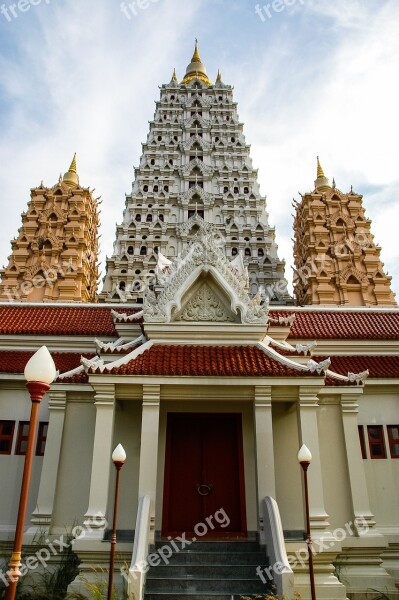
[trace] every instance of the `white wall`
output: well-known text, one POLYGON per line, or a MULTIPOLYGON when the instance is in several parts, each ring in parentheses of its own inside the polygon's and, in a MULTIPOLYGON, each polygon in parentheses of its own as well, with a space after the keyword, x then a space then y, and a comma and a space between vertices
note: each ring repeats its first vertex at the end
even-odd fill
MULTIPOLYGON (((25 457, 14 454, 18 431, 18 422, 23 421, 29 421, 31 409, 30 397, 23 381, 19 382, 1 382, 0 393, 0 420, 16 420, 12 451, 12 455, 0 455, 0 539, 12 539, 17 517, 24 462, 25 457)), ((28 505, 27 511, 26 524, 29 523, 31 514, 36 506, 39 485, 43 461, 43 457, 34 456, 28 505)), ((38 420, 48 422, 49 418, 48 409, 48 398, 46 395, 41 402, 38 420)))

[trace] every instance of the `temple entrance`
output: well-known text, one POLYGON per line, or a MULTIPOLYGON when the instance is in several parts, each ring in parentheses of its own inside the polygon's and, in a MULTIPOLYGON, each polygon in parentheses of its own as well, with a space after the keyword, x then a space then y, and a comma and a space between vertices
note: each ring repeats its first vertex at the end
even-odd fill
POLYGON ((241 415, 235 414, 169 413, 167 423, 167 431, 162 536, 178 536, 185 532, 189 537, 204 538, 246 537, 246 518, 241 415))

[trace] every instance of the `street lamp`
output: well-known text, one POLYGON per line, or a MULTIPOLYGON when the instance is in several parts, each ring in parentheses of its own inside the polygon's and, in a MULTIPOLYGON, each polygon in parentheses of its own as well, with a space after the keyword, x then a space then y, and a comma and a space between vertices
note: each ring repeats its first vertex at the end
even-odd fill
POLYGON ((112 594, 114 570, 116 543, 116 526, 118 506, 119 494, 120 472, 126 460, 126 454, 122 445, 118 444, 112 455, 112 460, 115 466, 117 473, 116 477, 113 522, 113 528, 111 542, 111 547, 109 571, 108 593, 107 600, 112 600, 112 594))
POLYGON ((304 476, 305 499, 306 517, 306 528, 307 538, 308 556, 311 592, 311 599, 316 600, 314 576, 313 560, 312 543, 310 526, 309 505, 308 482, 307 471, 312 459, 312 456, 310 451, 305 444, 301 448, 298 454, 298 461, 302 468, 304 476))
POLYGON ((8 585, 5 596, 5 600, 14 600, 17 586, 20 574, 22 543, 31 475, 35 440, 39 413, 40 403, 44 395, 49 389, 56 376, 56 368, 53 360, 46 346, 42 346, 31 358, 26 365, 24 373, 32 404, 29 425, 29 429, 20 496, 18 513, 13 550, 9 565, 9 569, 7 575, 8 581, 8 585))

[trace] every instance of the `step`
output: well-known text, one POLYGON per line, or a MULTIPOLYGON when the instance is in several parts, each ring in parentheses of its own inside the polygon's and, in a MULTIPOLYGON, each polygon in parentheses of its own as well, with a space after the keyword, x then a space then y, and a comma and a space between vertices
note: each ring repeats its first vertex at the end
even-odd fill
POLYGON ((151 579, 147 578, 146 585, 146 595, 155 592, 173 593, 178 592, 188 594, 218 592, 221 594, 246 594, 265 593, 270 589, 268 585, 263 584, 259 578, 255 579, 231 579, 223 580, 215 578, 207 578, 205 575, 204 578, 192 580, 185 578, 151 579))
POLYGON ((257 541, 238 540, 230 541, 198 541, 192 542, 188 539, 185 543, 180 542, 176 539, 172 545, 169 540, 161 541, 156 541, 155 545, 155 551, 165 546, 170 546, 173 548, 178 547, 180 552, 227 552, 231 553, 240 552, 259 552, 262 548, 257 541))
MULTIPOLYGON (((188 552, 183 551, 179 552, 174 552, 171 556, 165 555, 168 565, 195 565, 212 566, 213 564, 226 565, 248 565, 259 564, 264 566, 268 565, 266 554, 266 552, 237 552, 233 553, 221 552, 188 552)), ((152 570, 159 567, 151 567, 152 570)), ((162 563, 164 561, 161 556, 162 563)))
POLYGON ((160 579, 165 580, 171 578, 201 578, 205 575, 208 578, 228 579, 241 577, 245 579, 249 579, 257 577, 256 570, 259 564, 264 567, 264 560, 263 564, 258 562, 250 565, 242 565, 218 564, 214 563, 208 566, 191 564, 187 565, 163 565, 150 569, 147 576, 147 582, 151 579, 160 579))
POLYGON ((147 600, 241 600, 242 596, 242 593, 234 594, 212 593, 200 593, 196 594, 174 593, 173 594, 160 592, 161 593, 146 593, 144 597, 147 600))

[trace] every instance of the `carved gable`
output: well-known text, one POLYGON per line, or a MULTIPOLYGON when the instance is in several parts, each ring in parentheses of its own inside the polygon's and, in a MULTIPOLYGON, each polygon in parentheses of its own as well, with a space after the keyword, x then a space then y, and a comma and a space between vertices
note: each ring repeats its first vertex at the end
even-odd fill
POLYGON ((203 321, 220 322, 238 322, 238 315, 234 315, 230 308, 228 298, 223 296, 221 290, 217 290, 216 285, 210 280, 210 276, 205 278, 200 278, 193 287, 187 293, 183 299, 181 310, 172 316, 173 320, 178 321, 190 321, 199 322, 203 321))

